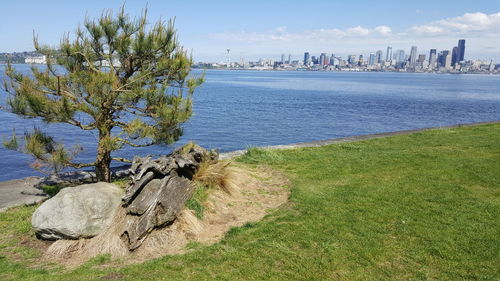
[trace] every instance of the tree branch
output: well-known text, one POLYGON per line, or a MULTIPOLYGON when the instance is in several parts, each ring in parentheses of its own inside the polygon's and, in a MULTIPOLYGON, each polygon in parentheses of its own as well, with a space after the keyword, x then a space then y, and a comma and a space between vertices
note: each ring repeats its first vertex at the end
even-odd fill
POLYGON ((143 112, 146 112, 138 108, 133 107, 129 106, 133 109, 138 111, 133 111, 125 107, 124 107, 120 109, 126 112, 131 113, 131 114, 143 117, 149 117, 151 116, 143 112))
POLYGON ((89 66, 89 68, 96 72, 100 72, 90 61, 87 57, 86 55, 81 52, 77 51, 78 52, 74 52, 70 55, 77 54, 79 54, 83 56, 83 57, 86 61, 89 66))
POLYGON ((146 147, 154 145, 154 143, 153 142, 146 144, 136 144, 124 139, 120 138, 119 139, 119 140, 126 144, 131 146, 134 147, 146 147))
POLYGON ((131 160, 119 157, 112 157, 112 160, 126 163, 132 163, 132 161, 131 160))
POLYGON ((96 126, 91 124, 89 125, 82 124, 82 123, 78 121, 73 119, 68 119, 70 120, 66 120, 66 123, 76 126, 84 130, 92 130, 96 129, 96 126))
POLYGON ((96 165, 96 162, 91 162, 93 163, 65 163, 67 166, 77 169, 88 167, 91 167, 96 165))

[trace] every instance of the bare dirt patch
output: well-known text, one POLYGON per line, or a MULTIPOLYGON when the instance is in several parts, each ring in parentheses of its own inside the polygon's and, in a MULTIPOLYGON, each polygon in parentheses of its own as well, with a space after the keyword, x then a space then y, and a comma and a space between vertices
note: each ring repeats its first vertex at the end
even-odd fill
POLYGON ((175 221, 169 226, 154 230, 137 250, 130 252, 119 236, 123 231, 125 215, 123 211, 117 211, 113 225, 106 231, 91 239, 71 240, 58 240, 50 246, 44 255, 44 259, 58 261, 70 267, 78 266, 93 257, 102 254, 110 254, 115 259, 119 259, 122 264, 137 263, 167 255, 180 254, 188 251, 187 243, 194 242, 209 245, 219 241, 230 228, 244 225, 246 223, 260 220, 272 209, 277 207, 286 202, 290 194, 286 187, 288 180, 280 173, 267 168, 248 169, 232 167, 234 173, 231 188, 227 191, 212 189, 205 203, 205 211, 202 219, 197 218, 192 210, 184 209, 175 221))
POLYGON ((0 238, 9 241, 16 241, 12 245, 5 247, 0 255, 0 259, 3 256, 14 262, 25 262, 28 268, 33 268, 38 267, 44 263, 38 258, 44 253, 45 253, 50 246, 54 242, 50 241, 44 241, 36 239, 33 235, 27 234, 15 235, 7 235, 0 238))

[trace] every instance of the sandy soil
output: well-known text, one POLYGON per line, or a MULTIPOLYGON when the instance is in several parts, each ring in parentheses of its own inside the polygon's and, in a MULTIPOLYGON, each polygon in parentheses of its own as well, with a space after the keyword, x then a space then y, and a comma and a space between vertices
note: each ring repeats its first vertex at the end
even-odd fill
POLYGON ((188 251, 186 245, 190 242, 196 242, 207 245, 212 244, 220 240, 228 230, 234 227, 241 226, 248 222, 254 222, 260 220, 271 210, 278 207, 287 201, 289 196, 289 191, 286 187, 288 183, 287 179, 280 173, 265 168, 261 168, 250 171, 237 168, 233 186, 230 193, 219 190, 212 190, 206 202, 203 219, 198 219, 191 210, 185 209, 173 224, 162 229, 154 230, 144 242, 142 246, 130 253, 118 235, 122 233, 124 213, 117 212, 113 226, 103 233, 91 239, 84 239, 76 241, 60 240, 52 244, 44 255, 44 259, 58 261, 70 267, 78 266, 96 255, 108 253, 121 264, 137 263, 167 255, 180 254, 188 251))

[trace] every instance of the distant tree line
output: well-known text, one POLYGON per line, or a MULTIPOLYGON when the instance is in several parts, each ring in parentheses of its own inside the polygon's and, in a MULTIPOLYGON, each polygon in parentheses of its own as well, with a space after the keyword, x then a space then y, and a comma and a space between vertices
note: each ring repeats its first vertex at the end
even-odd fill
POLYGON ((25 63, 25 58, 28 57, 40 56, 41 55, 37 52, 33 51, 29 52, 25 51, 26 52, 15 52, 11 53, 3 52, 5 53, 0 53, 0 63, 5 63, 10 62, 16 64, 20 64, 25 63))

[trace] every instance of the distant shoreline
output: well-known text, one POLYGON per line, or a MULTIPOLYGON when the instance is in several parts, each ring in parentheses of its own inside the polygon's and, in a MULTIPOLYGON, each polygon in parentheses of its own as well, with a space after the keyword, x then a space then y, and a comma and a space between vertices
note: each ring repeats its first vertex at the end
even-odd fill
MULTIPOLYGON (((328 70, 304 69, 266 69, 244 68, 209 68, 197 67, 193 64, 192 69, 201 70, 231 71, 236 71, 275 72, 311 72, 334 73, 401 73, 424 74, 435 74, 440 75, 444 74, 457 75, 463 75, 467 74, 478 75, 500 75, 500 71, 486 72, 474 71, 466 72, 448 71, 444 72, 436 71, 397 71, 377 70, 355 69, 328 70)), ((46 64, 37 64, 15 63, 11 64, 14 65, 25 65, 29 66, 34 65, 39 66, 43 66, 46 64)), ((6 62, 0 62, 0 65, 6 65, 6 62)))
POLYGON ((333 73, 397 73, 420 74, 453 75, 464 75, 468 74, 477 75, 500 75, 500 72, 455 72, 451 71, 447 72, 439 72, 417 71, 396 71, 374 70, 319 70, 309 70, 287 69, 263 69, 241 68, 210 68, 194 67, 191 69, 204 70, 227 71, 244 71, 267 72, 310 72, 333 73))

